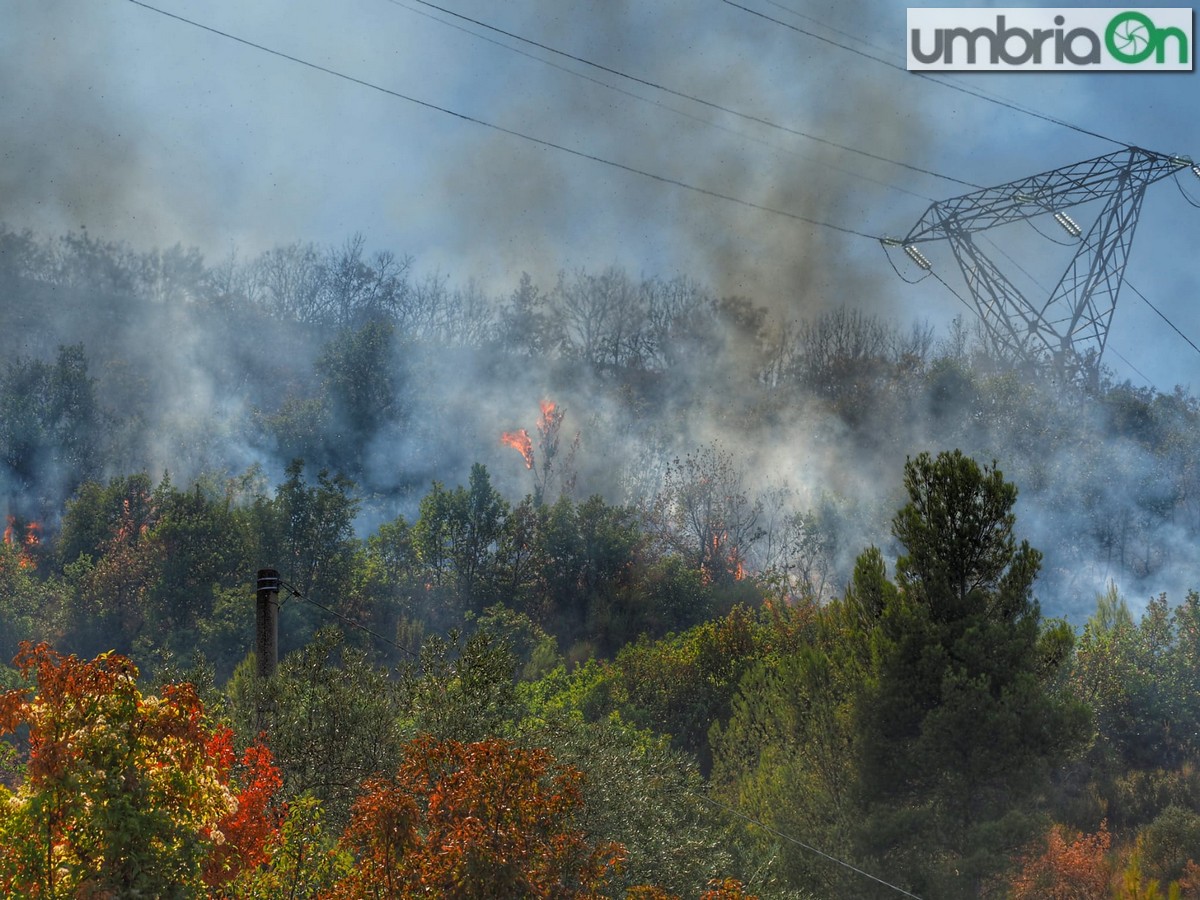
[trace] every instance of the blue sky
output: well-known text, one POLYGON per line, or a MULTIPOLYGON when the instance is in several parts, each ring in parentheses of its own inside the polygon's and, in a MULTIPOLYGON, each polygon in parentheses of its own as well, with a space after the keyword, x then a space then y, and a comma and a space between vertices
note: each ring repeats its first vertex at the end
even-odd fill
MULTIPOLYGON (((56 234, 85 224, 91 233, 140 246, 196 245, 213 261, 234 250, 244 257, 295 239, 333 245, 360 231, 371 247, 413 255, 418 268, 505 294, 524 270, 548 281, 557 270, 620 264, 636 274, 693 276, 722 293, 743 294, 789 319, 848 304, 901 322, 926 321, 940 332, 964 308, 938 284, 901 282, 874 241, 692 192, 552 149, 324 74, 119 0, 7 3, 0 45, 0 108, 6 125, 0 166, 0 220, 56 234)), ((801 136, 794 132, 969 182, 990 186, 1114 151, 1118 145, 931 82, 862 54, 904 65, 905 7, 872 2, 805 4, 795 0, 743 0, 776 23, 719 0, 565 0, 503 3, 451 0, 438 5, 561 51, 783 127, 772 128, 542 50, 408 0, 156 1, 163 10, 405 95, 593 156, 775 209, 871 235, 904 235, 932 200, 964 193, 962 186, 801 136)), ((1123 142, 1162 152, 1200 156, 1200 83, 1195 74, 962 74, 954 82, 1123 142)), ((1200 343, 1197 255, 1200 216, 1170 180, 1149 187, 1127 275, 1188 336, 1200 343)), ((1128 290, 1118 303, 1105 360, 1119 377, 1169 390, 1177 382, 1200 389, 1200 356, 1128 290)), ((1060 248, 1046 243, 1047 272, 1060 248)), ((1200 201, 1200 179, 1182 183, 1200 201)))

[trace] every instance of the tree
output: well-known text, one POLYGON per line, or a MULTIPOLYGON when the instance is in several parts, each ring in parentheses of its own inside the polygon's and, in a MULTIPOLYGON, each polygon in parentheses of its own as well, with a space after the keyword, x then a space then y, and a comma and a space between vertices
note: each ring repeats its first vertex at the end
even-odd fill
MULTIPOLYGON (((1136 770, 1175 769, 1200 759, 1200 701, 1195 692, 1195 674, 1200 663, 1200 595, 1191 591, 1183 603, 1172 609, 1163 595, 1152 599, 1136 625, 1114 587, 1099 599, 1097 613, 1086 623, 1072 665, 1071 688, 1095 709, 1098 740, 1091 753, 1091 761, 1113 775, 1136 770)), ((1114 825, 1141 824, 1124 809, 1113 810, 1114 825)))
POLYGON ((554 332, 549 316, 547 296, 539 290, 528 273, 522 272, 518 285, 499 312, 498 331, 499 340, 507 350, 527 356, 539 357, 555 349, 562 342, 562 337, 554 332))
POLYGON ((223 896, 233 900, 320 900, 327 897, 334 884, 349 874, 352 862, 348 854, 338 849, 326 831, 324 813, 319 801, 310 795, 300 795, 289 802, 279 833, 268 848, 266 864, 252 868, 245 868, 225 886, 223 896))
MULTIPOLYGON (((709 734, 715 758, 712 783, 724 801, 778 831, 789 834, 819 835, 822 851, 844 858, 854 855, 853 838, 860 811, 855 802, 853 705, 862 671, 852 648, 843 643, 849 636, 838 625, 840 610, 825 608, 807 630, 802 645, 766 654, 743 674, 727 722, 714 724, 709 734)), ((863 885, 843 879, 844 870, 813 854, 780 843, 774 834, 756 829, 750 835, 776 874, 787 884, 804 886, 819 896, 851 895, 863 885)))
MULTIPOLYGON (((1039 555, 1013 536, 1015 490, 995 471, 954 452, 909 460, 904 474, 910 502, 896 514, 892 527, 904 550, 896 562, 897 580, 889 580, 883 554, 873 547, 860 556, 844 597, 817 609, 807 638, 748 671, 741 682, 728 726, 712 732, 718 762, 714 778, 723 794, 784 832, 821 833, 832 852, 929 900, 977 895, 1040 826, 1039 802, 1049 785, 1049 774, 1087 739, 1087 714, 1081 704, 1061 699, 1053 690, 1069 657, 1072 635, 1065 623, 1043 623, 1031 592, 1039 555)), ((789 884, 823 895, 887 896, 883 889, 842 868, 830 867, 781 845, 772 867, 789 884)))
POLYGON ((624 271, 611 267, 597 276, 578 271, 569 279, 561 274, 554 295, 557 323, 564 337, 563 343, 564 355, 597 368, 604 367, 615 369, 637 362, 643 351, 645 310, 637 287, 624 271))
POLYGON ((583 800, 576 822, 593 840, 617 842, 628 850, 624 865, 612 876, 612 887, 618 890, 653 884, 675 893, 694 897, 695 887, 735 868, 728 827, 704 796, 705 787, 694 760, 668 745, 668 741, 610 718, 587 723, 567 697, 553 692, 568 678, 561 667, 533 688, 530 715, 521 726, 521 742, 527 745, 552 747, 557 762, 575 767, 587 775, 581 785, 583 800))
POLYGON ((1112 838, 1103 822, 1096 834, 1071 836, 1059 825, 1051 829, 1040 846, 1035 845, 1021 857, 1019 870, 1009 879, 1007 897, 1011 900, 1108 900, 1113 876, 1112 868, 1107 858, 1112 838))
POLYGON ((160 517, 149 477, 139 475, 111 481, 108 488, 99 492, 86 491, 78 504, 71 507, 64 525, 64 545, 72 553, 80 543, 88 549, 71 560, 63 569, 78 593, 69 635, 80 645, 96 651, 104 642, 124 652, 131 652, 149 619, 149 593, 163 566, 163 548, 149 539, 150 530, 160 517))
POLYGON ((492 486, 486 467, 476 462, 471 469, 469 486, 447 491, 439 482, 434 482, 429 493, 421 500, 419 517, 412 530, 413 550, 426 573, 428 585, 452 588, 455 602, 469 610, 478 611, 496 600, 495 593, 502 574, 497 557, 509 506, 492 486))
POLYGON ((910 499, 893 520, 893 531, 906 551, 896 560, 897 586, 877 592, 877 618, 867 620, 872 662, 856 707, 857 780, 864 814, 859 849, 903 876, 925 897, 970 895, 1005 862, 1015 838, 1032 828, 1031 802, 1048 781, 1049 770, 1079 748, 1086 733, 1087 709, 1053 695, 1051 685, 1068 660, 1073 636, 1066 623, 1043 624, 1032 590, 1041 555, 1013 535, 1016 490, 995 467, 982 467, 958 451, 908 460, 904 482, 910 499))
MULTIPOLYGON (((251 520, 260 538, 259 559, 272 561, 284 577, 303 595, 331 605, 351 595, 352 568, 357 547, 353 524, 359 505, 352 481, 340 475, 331 476, 326 470, 318 471, 315 485, 306 482, 303 461, 296 459, 287 466, 285 481, 277 488, 274 500, 258 502, 251 520)), ((286 628, 293 613, 294 607, 285 610, 281 628, 286 628)))
POLYGON ((331 898, 400 898, 426 892, 463 898, 521 897, 596 898, 624 853, 614 844, 592 844, 574 822, 582 803, 580 771, 556 765, 547 749, 523 749, 499 738, 469 743, 423 737, 410 742, 394 777, 368 779, 355 805, 341 844, 355 856, 355 869, 332 889, 331 898))
POLYGON ((278 778, 264 749, 254 750, 245 758, 251 778, 239 794, 234 783, 226 731, 214 728, 190 684, 165 687, 162 698, 143 696, 136 687, 137 669, 127 657, 108 653, 89 661, 57 655, 45 645, 25 644, 14 662, 28 686, 0 694, 0 736, 27 729, 28 754, 22 782, 13 790, 0 785, 0 888, 7 897, 123 896, 197 897, 206 895, 206 875, 212 884, 258 861, 274 827, 269 807, 278 778), (209 854, 228 837, 231 844, 215 858, 209 854))
POLYGON ((0 377, 0 473, 20 494, 58 503, 70 495, 79 484, 96 473, 100 466, 101 434, 104 419, 82 345, 60 346, 54 363, 20 359, 10 363, 0 377))
POLYGON ((752 500, 745 487, 742 473, 737 469, 730 453, 713 444, 670 463, 664 478, 662 489, 655 501, 653 517, 667 546, 701 570, 710 582, 724 584, 744 577, 747 554, 752 544, 764 535, 759 522, 763 507, 761 501, 752 500))
POLYGON ((322 435, 325 463, 358 476, 364 469, 370 442, 380 426, 398 418, 402 413, 397 385, 395 352, 396 338, 394 325, 385 320, 373 319, 355 329, 344 328, 328 343, 314 367, 321 379, 329 433, 322 435))
POLYGON ((344 824, 359 784, 367 776, 396 766, 405 735, 401 718, 405 708, 400 686, 389 680, 387 671, 371 665, 363 652, 345 646, 341 634, 330 627, 317 632, 310 644, 284 657, 272 679, 263 681, 254 676, 253 658, 240 665, 226 689, 233 723, 241 745, 250 744, 265 725, 271 737, 271 746, 282 775, 287 797, 308 794, 316 799, 337 828, 344 824))
MULTIPOLYGON (((712 763, 708 735, 713 722, 726 720, 741 677, 761 655, 768 638, 767 631, 746 608, 737 606, 722 618, 697 625, 687 631, 655 642, 644 638, 621 649, 614 661, 603 666, 601 677, 587 689, 594 695, 593 719, 616 709, 627 723, 671 736, 675 746, 695 756, 706 773, 712 763)), ((585 667, 577 677, 586 678, 588 671, 585 667)))

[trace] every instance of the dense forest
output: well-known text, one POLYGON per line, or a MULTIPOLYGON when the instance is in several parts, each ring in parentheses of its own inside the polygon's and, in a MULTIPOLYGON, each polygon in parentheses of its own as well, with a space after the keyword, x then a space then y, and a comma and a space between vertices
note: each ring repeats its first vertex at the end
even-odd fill
POLYGON ((969 323, 896 325, 823 297, 795 320, 684 278, 565 270, 551 285, 523 276, 498 297, 351 238, 337 248, 298 244, 213 264, 184 247, 143 252, 80 232, 54 238, 0 228, 0 661, 0 893, 16 897, 698 897, 1143 898, 1200 896, 1200 411, 1198 398, 1101 380, 1085 389, 1051 382, 992 352, 969 323), (263 678, 254 659, 255 571, 270 566, 282 573, 279 669, 263 678))

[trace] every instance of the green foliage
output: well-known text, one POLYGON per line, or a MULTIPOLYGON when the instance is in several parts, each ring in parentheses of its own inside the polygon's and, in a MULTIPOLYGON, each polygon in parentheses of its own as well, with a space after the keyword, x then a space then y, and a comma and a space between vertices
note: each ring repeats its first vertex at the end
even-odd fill
MULTIPOLYGON (((882 554, 872 548, 860 557, 844 598, 820 609, 807 642, 751 668, 742 681, 728 726, 713 733, 718 762, 713 776, 725 795, 786 832, 822 835, 828 846, 928 898, 971 896, 1024 844, 1037 824, 1037 799, 1049 784, 1049 773, 1081 743, 1087 720, 1083 707, 1056 698, 1051 689, 1070 656, 1071 632, 1064 623, 1043 623, 1031 591, 1040 556, 1013 537, 1015 489, 999 475, 956 452, 910 460, 904 473, 909 502, 894 518, 894 532, 905 550, 896 562, 897 583, 889 582, 882 554)), ((781 845, 778 867, 789 883, 825 894, 874 896, 868 884, 781 845)))
POLYGON ((428 639, 421 651, 419 664, 406 666, 402 674, 406 724, 411 733, 431 735, 435 738, 471 741, 505 735, 520 716, 520 704, 515 685, 516 661, 507 646, 481 630, 463 641, 457 633, 451 633, 449 640, 434 636, 428 639))
POLYGON ((562 663, 555 639, 523 613, 514 611, 500 604, 487 608, 479 617, 469 617, 478 632, 488 635, 511 653, 520 669, 519 681, 535 681, 562 663))
POLYGON ((349 854, 336 847, 326 828, 324 811, 315 797, 304 793, 289 802, 278 843, 270 849, 269 864, 244 871, 226 890, 226 896, 240 900, 277 900, 285 897, 289 900, 315 900, 326 895, 335 883, 350 874, 352 863, 349 854))
POLYGON ((284 792, 288 797, 308 793, 318 800, 335 826, 343 825, 361 779, 396 765, 406 732, 401 721, 406 708, 401 686, 389 677, 388 673, 371 665, 363 652, 346 646, 339 632, 326 628, 315 635, 312 642, 282 659, 274 677, 265 683, 256 676, 253 656, 239 666, 226 688, 230 718, 240 742, 245 746, 264 730, 284 779, 284 792))
POLYGON ((104 419, 82 345, 60 346, 54 363, 20 359, 10 362, 0 378, 0 469, 4 482, 22 493, 61 501, 80 483, 100 470, 104 419))
POLYGON ((1147 871, 1162 883, 1168 883, 1182 879, 1186 875, 1188 863, 1200 858, 1200 813, 1193 808, 1171 805, 1166 808, 1140 833, 1139 842, 1142 863, 1147 871))
POLYGON ((584 803, 577 822, 594 840, 618 842, 628 850, 625 864, 611 885, 619 893, 635 885, 652 883, 685 896, 693 894, 697 886, 735 870, 729 831, 711 805, 703 801, 704 785, 694 761, 668 746, 664 738, 651 736, 614 720, 587 722, 566 712, 535 708, 521 728, 520 741, 528 745, 551 747, 559 763, 572 766, 586 773, 582 785, 584 803))
POLYGON ((897 561, 898 590, 886 594, 877 624, 870 632, 872 662, 855 714, 858 790, 866 814, 859 837, 861 849, 890 862, 925 896, 960 896, 974 891, 1028 835, 1035 823, 1028 803, 1047 785, 1050 770, 1080 746, 1088 716, 1081 706, 1055 698, 1049 687, 1066 661, 1069 632, 1064 623, 1043 624, 1031 591, 1041 555, 1013 537, 1015 490, 998 472, 954 452, 909 460, 904 474, 910 502, 895 516, 894 531, 906 551, 897 561))
POLYGON ((654 641, 644 638, 623 648, 611 663, 583 668, 575 673, 571 690, 579 693, 578 707, 594 719, 616 711, 629 724, 671 736, 674 746, 697 758, 703 772, 712 765, 708 736, 712 723, 728 719, 731 702, 741 676, 768 647, 772 638, 770 629, 743 607, 737 607, 720 619, 703 623, 677 635, 654 641))
MULTIPOLYGON (((711 735, 714 757, 712 783, 724 801, 785 834, 819 835, 822 850, 844 857, 853 856, 853 837, 861 808, 854 802, 855 703, 862 688, 862 642, 845 623, 847 607, 836 605, 822 609, 804 644, 774 652, 755 663, 741 678, 727 726, 714 725, 711 735)), ((857 885, 845 883, 844 871, 809 853, 798 852, 767 831, 751 832, 763 858, 775 860, 773 872, 787 884, 809 886, 827 896, 851 891, 857 885)))
POLYGON ((1095 709, 1096 740, 1088 755, 1092 783, 1107 802, 1106 814, 1117 831, 1145 825, 1172 802, 1198 802, 1194 773, 1200 761, 1200 699, 1196 692, 1196 673, 1200 668, 1200 596, 1193 592, 1172 609, 1164 596, 1152 599, 1136 625, 1124 609, 1124 601, 1111 593, 1100 598, 1097 614, 1086 624, 1071 666, 1069 683, 1072 691, 1095 709))
POLYGON ((254 569, 255 538, 249 508, 234 503, 235 481, 220 486, 209 480, 196 481, 188 490, 179 490, 166 475, 156 487, 145 474, 113 479, 107 485, 85 482, 67 507, 57 545, 56 560, 76 596, 64 625, 71 645, 89 651, 136 648, 143 656, 170 655, 188 657, 198 650, 218 664, 224 678, 249 645, 246 586, 254 569))
POLYGON ((492 486, 486 467, 476 463, 471 470, 469 486, 448 491, 436 482, 420 503, 420 515, 412 530, 412 540, 415 553, 434 586, 452 588, 452 596, 463 609, 477 611, 498 599, 497 590, 501 577, 498 553, 509 506, 492 486))

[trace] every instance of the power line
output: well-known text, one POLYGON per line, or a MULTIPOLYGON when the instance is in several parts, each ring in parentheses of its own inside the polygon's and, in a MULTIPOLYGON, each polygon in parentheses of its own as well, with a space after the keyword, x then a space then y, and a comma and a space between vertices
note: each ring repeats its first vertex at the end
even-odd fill
POLYGON ((1145 381, 1149 385, 1153 386, 1153 381, 1138 369, 1134 364, 1118 351, 1110 346, 1109 350, 1145 381))
POLYGON ((304 59, 162 9, 139 0, 128 0, 131 4, 218 36, 305 67, 422 107, 560 152, 716 199, 812 225, 855 236, 878 240, 877 236, 843 226, 760 204, 645 170, 540 138, 473 116, 450 109, 304 59))
MULTIPOLYGON (((449 116, 580 158, 699 194, 818 227, 822 227, 841 233, 883 242, 882 238, 865 232, 768 206, 655 173, 602 157, 502 126, 492 122, 432 103, 287 53, 162 9, 139 0, 127 0, 134 5, 234 42, 322 73, 449 116)), ((1200 354, 1200 348, 1142 294, 1130 285, 1132 289, 1194 349, 1200 354)), ((934 277, 953 293, 956 298, 978 315, 980 314, 939 275, 934 271, 934 277)), ((730 0, 721 1, 772 21, 778 21, 734 2, 730 0)), ((460 18, 466 18, 423 0, 415 0, 421 4, 460 18)), ((917 170, 951 181, 959 180, 925 170, 917 170)), ((810 33, 786 23, 777 22, 784 26, 805 33, 810 33)), ((719 109, 723 108, 699 99, 688 98, 719 109)), ((812 35, 837 46, 844 46, 825 38, 812 35)), ((874 157, 898 165, 905 165, 882 157, 874 157)), ((527 40, 505 32, 500 32, 519 40, 527 40)), ((1075 127, 1057 120, 1047 119, 1069 127, 1075 127)), ((623 77, 632 78, 614 70, 609 70, 623 77)), ((492 27, 471 20, 467 20, 487 28, 492 27)), ((858 153, 864 153, 853 148, 842 148, 858 153)), ((603 67, 585 60, 579 60, 588 64, 603 67)), ((862 53, 852 48, 844 47, 852 52, 862 53)), ((831 143, 818 138, 812 138, 825 143, 831 143)), ((975 186, 961 180, 959 183, 975 186)), ((552 52, 562 52, 543 47, 552 52)), ((653 83, 643 82, 656 87, 653 83)), ((335 615, 341 615, 328 610, 335 615)))
MULTIPOLYGON (((775 151, 785 153, 826 167, 858 179, 870 182, 913 197, 933 201, 928 196, 888 182, 805 155, 795 150, 771 142, 674 107, 655 99, 635 93, 542 57, 525 51, 414 7, 400 0, 386 0, 391 4, 468 35, 590 83, 640 102, 649 104, 695 122, 761 145, 775 151)), ((958 181, 950 177, 932 173, 937 177, 950 181, 958 181)), ((888 159, 894 165, 905 165, 888 159)))
POLYGON ((1184 340, 1200 355, 1200 347, 1190 338, 1179 329, 1167 316, 1145 297, 1137 288, 1127 281, 1123 282, 1157 314, 1184 340))
MULTIPOLYGON (((1130 146, 1107 136, 1092 132, 1070 123, 1015 104, 1001 98, 986 95, 953 83, 941 80, 922 72, 912 73, 945 86, 1055 124, 1123 146, 1130 146)), ((878 57, 770 16, 731 0, 721 0, 726 4, 781 26, 898 70, 908 72, 906 68, 882 57, 878 57)), ((1131 283, 1126 280, 1125 284, 1200 355, 1200 347, 1131 283)), ((801 18, 809 20, 845 37, 858 40, 855 36, 839 31, 812 17, 796 11, 774 0, 764 0, 769 4, 801 18)), ((973 307, 938 274, 933 275, 961 301, 979 315, 978 311, 973 307)), ((1151 381, 1127 359, 1113 348, 1113 353, 1146 381, 1151 381)), ((1186 193, 1176 177, 1177 184, 1186 201, 1200 208, 1186 193)), ((1031 221, 1031 226, 1040 234, 1055 243, 1063 243, 1041 232, 1031 221)), ((1020 270, 1032 279, 1028 272, 1013 260, 1020 270)), ((913 283, 919 283, 925 276, 912 282, 900 275, 901 279, 913 283)), ((900 274, 889 254, 888 259, 894 269, 900 274)), ((1011 260, 1010 256, 1001 249, 1002 253, 1011 260)))
POLYGON ((306 596, 289 583, 280 579, 279 583, 289 591, 289 595, 314 606, 335 617, 350 626, 356 628, 393 647, 407 654, 415 659, 420 660, 419 654, 407 648, 377 632, 365 625, 315 600, 306 596))
MULTIPOLYGON (((767 4, 798 18, 809 21, 828 31, 866 46, 885 56, 891 54, 891 50, 853 33, 841 30, 813 16, 801 12, 776 0, 762 0, 767 4)), ((981 99, 995 100, 1027 114, 1037 115, 1037 111, 1018 103, 1003 95, 977 88, 981 99)), ((952 87, 957 82, 947 76, 925 72, 921 74, 928 79, 940 82, 952 87)), ((902 67, 881 58, 876 60, 898 69, 902 67)), ((892 54, 892 61, 897 57, 892 54)))
POLYGON ((663 85, 584 58, 505 30, 425 0, 412 0, 422 5, 478 26, 590 67, 725 113, 755 123, 841 150, 900 167, 911 171, 975 188, 981 187, 970 182, 948 176, 926 169, 846 145, 786 126, 763 117, 750 114, 663 85))
POLYGON ((774 17, 731 0, 720 0, 725 4, 780 26, 810 37, 846 51, 903 72, 921 77, 931 82, 960 92, 1083 134, 1093 137, 1124 147, 1131 147, 1127 143, 1084 128, 1063 120, 978 91, 961 85, 931 77, 927 73, 918 71, 910 72, 907 68, 884 58, 874 55, 774 17))
POLYGON ((922 900, 918 896, 902 888, 796 838, 762 822, 732 807, 701 794, 692 792, 692 796, 711 804, 780 838, 803 848, 875 882, 914 900, 922 900))

